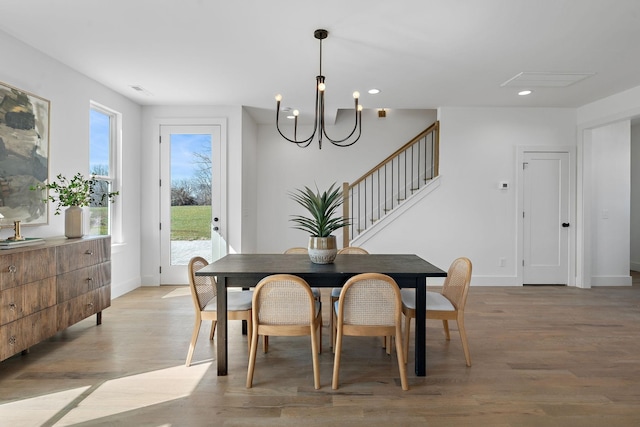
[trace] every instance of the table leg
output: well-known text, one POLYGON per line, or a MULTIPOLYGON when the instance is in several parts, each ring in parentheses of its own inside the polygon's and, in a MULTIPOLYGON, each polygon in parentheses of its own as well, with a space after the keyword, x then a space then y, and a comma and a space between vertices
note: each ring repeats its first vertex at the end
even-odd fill
POLYGON ((415 371, 417 376, 426 376, 426 278, 423 277, 416 279, 416 306, 415 329, 415 371))
POLYGON ((226 290, 227 278, 225 277, 218 276, 216 284, 217 290, 217 314, 218 312, 216 332, 217 338, 217 360, 218 376, 227 376, 227 361, 228 357, 227 340, 228 331, 227 324, 227 292, 226 290))

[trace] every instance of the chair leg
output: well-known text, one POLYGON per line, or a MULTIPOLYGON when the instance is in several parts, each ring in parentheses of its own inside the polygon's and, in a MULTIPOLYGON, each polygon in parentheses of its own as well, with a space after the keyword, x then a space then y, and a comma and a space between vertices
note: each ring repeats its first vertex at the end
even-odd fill
POLYGON ((343 338, 341 329, 338 329, 336 336, 336 342, 334 352, 335 352, 334 359, 334 364, 332 382, 332 390, 338 390, 339 377, 340 361, 341 356, 342 338, 343 338))
POLYGON ((470 353, 468 345, 466 333, 464 323, 464 318, 460 315, 457 321, 459 332, 461 339, 466 361, 466 365, 471 368, 471 362, 470 353))
POLYGON ((191 340, 185 365, 188 367, 190 366, 192 358, 195 348, 200 328, 201 324, 201 320, 198 318, 195 322, 191 340))
POLYGON ((318 330, 321 324, 322 323, 318 323, 310 326, 311 338, 312 354, 312 358, 314 381, 314 387, 316 390, 320 388, 320 376, 319 359, 318 355, 319 351, 319 345, 320 331, 318 330))
POLYGON ((404 352, 402 340, 402 329, 400 324, 397 324, 396 329, 396 333, 395 337, 396 341, 396 348, 398 364, 401 382, 401 386, 404 391, 409 389, 408 385, 406 363, 406 356, 404 352))
MULTIPOLYGON (((258 329, 256 325, 252 332, 251 339, 251 343, 249 356, 249 360, 247 373, 246 388, 252 388, 252 383, 255 365, 257 349, 258 345, 258 333, 257 335, 258 329)), ((267 337, 265 336, 263 339, 267 337)))
POLYGON ((268 337, 269 336, 265 335, 263 337, 263 353, 267 353, 268 351, 268 337))
POLYGON ((331 308, 330 306, 331 312, 330 320, 331 334, 331 346, 334 353, 335 353, 336 336, 337 320, 335 312, 335 302, 339 299, 331 298, 331 308))
POLYGON ((252 323, 252 319, 251 318, 247 320, 247 340, 248 350, 248 354, 250 354, 251 349, 252 331, 253 327, 252 323))
POLYGON ((321 354, 322 352, 322 333, 323 321, 321 313, 320 314, 320 315, 318 327, 318 332, 317 336, 318 344, 318 354, 321 354))
POLYGON ((408 353, 410 334, 411 317, 405 315, 405 320, 404 341, 404 362, 407 363, 408 359, 408 353))
POLYGON ((211 327, 210 335, 209 339, 212 340, 214 339, 215 329, 216 331, 217 321, 213 319, 211 327))
POLYGON ((450 341, 450 333, 449 329, 448 320, 442 320, 446 339, 448 341, 450 341))

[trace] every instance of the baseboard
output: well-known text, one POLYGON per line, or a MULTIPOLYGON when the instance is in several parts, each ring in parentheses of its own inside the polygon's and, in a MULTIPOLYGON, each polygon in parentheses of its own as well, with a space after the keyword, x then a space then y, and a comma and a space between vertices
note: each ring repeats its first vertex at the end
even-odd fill
POLYGON ((125 294, 130 292, 140 287, 140 283, 139 279, 137 280, 130 280, 126 282, 117 284, 111 283, 111 298, 114 299, 125 294))
POLYGON ((631 276, 592 276, 591 281, 591 287, 598 286, 632 286, 632 280, 631 276))

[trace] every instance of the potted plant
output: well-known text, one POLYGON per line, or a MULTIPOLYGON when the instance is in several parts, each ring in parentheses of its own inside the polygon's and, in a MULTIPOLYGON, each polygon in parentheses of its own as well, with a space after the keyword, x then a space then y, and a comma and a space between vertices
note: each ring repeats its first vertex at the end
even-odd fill
POLYGON ((293 215, 290 220, 296 224, 295 228, 306 232, 310 235, 308 248, 311 261, 320 264, 332 263, 337 253, 336 237, 331 234, 335 231, 350 224, 348 220, 335 215, 338 208, 343 202, 342 193, 339 187, 334 183, 325 191, 321 193, 317 188, 315 192, 306 186, 302 189, 297 189, 290 193, 290 197, 308 211, 309 216, 293 215))
POLYGON ((114 201, 119 192, 109 192, 104 188, 102 183, 94 176, 86 178, 80 173, 76 173, 70 180, 61 174, 56 175, 56 179, 48 183, 31 187, 32 190, 53 190, 54 194, 49 191, 43 202, 50 201, 56 203, 54 214, 59 215, 62 207, 66 207, 65 214, 65 236, 69 238, 77 238, 83 236, 83 207, 88 206, 102 206, 106 200, 114 201))

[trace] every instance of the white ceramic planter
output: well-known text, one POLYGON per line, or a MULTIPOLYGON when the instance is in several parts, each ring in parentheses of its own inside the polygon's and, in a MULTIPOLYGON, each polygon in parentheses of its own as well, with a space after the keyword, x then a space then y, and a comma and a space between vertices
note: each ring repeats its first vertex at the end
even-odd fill
POLYGON ((308 250, 309 257, 312 262, 318 264, 328 264, 333 263, 337 254, 337 244, 335 236, 332 235, 327 237, 315 237, 311 236, 309 239, 308 250))

